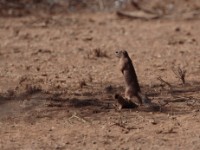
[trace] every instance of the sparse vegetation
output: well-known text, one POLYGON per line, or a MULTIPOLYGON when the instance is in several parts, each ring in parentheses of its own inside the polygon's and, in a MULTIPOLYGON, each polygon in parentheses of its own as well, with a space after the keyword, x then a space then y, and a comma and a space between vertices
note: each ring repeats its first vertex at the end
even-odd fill
POLYGON ((96 48, 91 50, 87 52, 86 53, 86 58, 89 59, 100 58, 104 58, 102 57, 107 58, 108 58, 107 52, 100 49, 100 48, 96 48))
POLYGON ((180 66, 176 68, 173 67, 172 70, 173 72, 176 76, 182 83, 183 84, 185 84, 186 71, 183 67, 182 69, 180 66))
POLYGON ((27 84, 26 87, 26 93, 29 94, 34 94, 42 91, 42 88, 40 86, 27 84))
MULTIPOLYGON (((8 8, 0 10, 0 30, 0 137, 0 149, 68 149, 72 150, 81 149, 172 149, 186 150, 191 149, 199 149, 200 95, 199 44, 200 20, 195 18, 200 17, 198 1, 186 1, 174 0, 170 1, 152 0, 137 0, 135 7, 131 5, 125 6, 123 2, 131 2, 132 0, 117 1, 116 6, 121 4, 124 10, 130 10, 129 14, 133 11, 131 19, 121 18, 109 10, 110 4, 117 0, 70 0, 71 4, 64 10, 72 13, 54 15, 54 10, 61 11, 56 5, 51 5, 50 15, 35 6, 35 15, 31 15, 31 9, 27 6, 29 13, 22 12, 18 14, 14 13, 22 8, 12 4, 15 10, 8 8), (145 93, 153 103, 159 104, 160 110, 155 111, 144 105, 136 108, 134 104, 138 100, 133 98, 131 102, 126 100, 124 93, 124 79, 119 70, 119 62, 114 53, 117 49, 126 49, 129 53, 135 67, 141 87, 141 91, 145 93), (156 18, 145 21, 140 17, 134 18, 137 11, 149 11, 160 14, 160 18, 156 18), (124 107, 120 111, 115 107, 116 101, 114 96, 117 92, 123 99, 118 99, 124 107), (185 64, 184 68, 178 68, 175 64, 185 64), (101 7, 105 12, 94 12, 101 7), (174 64, 175 73, 169 69, 174 64), (170 15, 165 15, 169 12, 168 8, 172 9, 170 15), (88 11, 88 6, 95 6, 88 11), (155 5, 155 3, 162 3, 162 5, 155 5)), ((3 0, 0 5, 4 2, 17 3, 23 1, 29 6, 33 0, 3 0)), ((55 0, 60 3, 65 0, 55 0)), ((44 7, 39 2, 38 7, 44 7)), ((34 0, 40 2, 45 0, 34 0)))
POLYGON ((97 49, 93 49, 93 55, 96 57, 108 57, 107 53, 106 52, 101 50, 100 48, 95 48, 97 49))

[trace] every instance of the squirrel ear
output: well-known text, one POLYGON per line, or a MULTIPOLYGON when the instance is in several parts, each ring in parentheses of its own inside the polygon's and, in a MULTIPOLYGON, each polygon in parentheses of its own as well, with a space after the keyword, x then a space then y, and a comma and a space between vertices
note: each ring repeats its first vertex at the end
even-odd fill
POLYGON ((123 50, 123 54, 127 56, 128 54, 129 53, 125 50, 123 50))

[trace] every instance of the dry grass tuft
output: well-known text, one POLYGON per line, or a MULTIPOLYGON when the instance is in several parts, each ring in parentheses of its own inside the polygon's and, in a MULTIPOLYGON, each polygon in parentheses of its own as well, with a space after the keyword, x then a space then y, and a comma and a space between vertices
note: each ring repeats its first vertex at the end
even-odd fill
POLYGON ((100 48, 97 48, 93 50, 93 55, 96 57, 108 57, 107 53, 106 52, 101 50, 100 48))
POLYGON ((102 51, 100 48, 97 48, 93 49, 87 52, 86 54, 86 58, 88 59, 101 58, 108 58, 107 52, 106 51, 102 51))
POLYGON ((177 78, 183 83, 181 84, 185 84, 186 71, 183 67, 182 69, 180 66, 176 68, 173 67, 172 70, 176 77, 177 78))
POLYGON ((29 94, 34 94, 42 91, 42 88, 39 86, 27 84, 26 87, 26 93, 29 94))

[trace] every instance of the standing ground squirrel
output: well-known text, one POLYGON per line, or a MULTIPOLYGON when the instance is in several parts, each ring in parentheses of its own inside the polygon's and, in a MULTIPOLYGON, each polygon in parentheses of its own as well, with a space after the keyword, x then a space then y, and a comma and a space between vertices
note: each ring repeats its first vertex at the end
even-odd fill
POLYGON ((142 94, 141 91, 138 81, 136 73, 134 67, 130 58, 127 52, 128 51, 123 50, 121 51, 116 51, 115 53, 118 58, 120 58, 119 61, 119 66, 122 73, 124 77, 125 81, 125 98, 129 100, 134 97, 137 97, 138 101, 139 101, 140 105, 143 104, 151 104, 150 98, 149 100, 146 95, 142 94))

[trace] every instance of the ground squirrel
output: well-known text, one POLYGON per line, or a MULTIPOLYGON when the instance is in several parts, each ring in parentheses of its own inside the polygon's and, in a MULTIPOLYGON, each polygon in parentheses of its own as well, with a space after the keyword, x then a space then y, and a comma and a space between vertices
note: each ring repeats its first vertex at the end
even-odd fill
POLYGON ((137 97, 138 100, 140 105, 145 104, 150 104, 151 102, 149 98, 145 95, 141 93, 141 90, 138 81, 136 73, 134 67, 132 63, 132 61, 129 56, 127 52, 128 51, 123 50, 121 51, 116 51, 115 53, 118 58, 120 58, 119 61, 119 66, 122 73, 124 77, 125 81, 125 98, 129 100, 134 97, 137 97))

